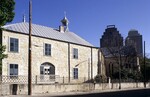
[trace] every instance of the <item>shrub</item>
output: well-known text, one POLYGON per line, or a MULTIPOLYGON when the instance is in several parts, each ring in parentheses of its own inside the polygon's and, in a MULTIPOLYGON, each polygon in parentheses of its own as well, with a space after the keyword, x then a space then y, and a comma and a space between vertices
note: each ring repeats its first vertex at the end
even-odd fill
POLYGON ((96 83, 100 83, 107 82, 107 77, 105 75, 101 75, 99 74, 95 76, 94 80, 96 83))

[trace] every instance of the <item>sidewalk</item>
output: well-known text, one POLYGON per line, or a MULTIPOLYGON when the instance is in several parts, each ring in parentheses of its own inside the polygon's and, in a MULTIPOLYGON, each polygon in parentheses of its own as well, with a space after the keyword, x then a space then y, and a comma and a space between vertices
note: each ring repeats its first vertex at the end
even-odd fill
MULTIPOLYGON (((34 94, 30 96, 31 95, 10 95, 0 96, 1 97, 56 97, 63 96, 67 95, 65 96, 70 95, 85 94, 101 93, 110 92, 124 91, 133 90, 138 90, 145 89, 145 88, 135 88, 131 89, 120 89, 122 90, 116 89, 104 90, 100 90, 86 91, 82 91, 68 92, 57 92, 53 93, 41 94, 34 94)), ((146 89, 149 89, 150 89, 150 88, 146 88, 146 89)))

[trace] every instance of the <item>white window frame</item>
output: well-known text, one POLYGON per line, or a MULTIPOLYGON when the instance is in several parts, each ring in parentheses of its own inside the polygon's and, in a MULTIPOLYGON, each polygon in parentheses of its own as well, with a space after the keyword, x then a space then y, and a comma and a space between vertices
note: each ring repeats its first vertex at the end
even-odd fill
POLYGON ((77 55, 79 55, 78 50, 77 48, 73 48, 73 57, 74 59, 78 59, 79 56, 77 55))
POLYGON ((79 69, 77 68, 73 68, 73 79, 78 79, 79 71, 79 69))
POLYGON ((52 54, 52 45, 48 43, 44 43, 44 55, 47 56, 51 56, 52 54), (50 45, 50 54, 46 54, 45 48, 46 50, 46 44, 49 45, 50 45))
POLYGON ((9 74, 10 78, 18 78, 19 70, 19 65, 18 64, 9 64, 9 74), (12 65, 12 69, 11 66, 12 65), (17 65, 17 69, 16 67, 17 65), (11 75, 11 73, 12 73, 12 74, 11 75))
POLYGON ((9 52, 13 52, 18 53, 19 51, 19 43, 20 43, 18 38, 13 37, 9 37, 9 52), (15 51, 11 51, 11 47, 10 44, 11 46, 10 42, 11 44, 11 39, 17 39, 18 41, 18 50, 17 51, 13 50, 15 51))

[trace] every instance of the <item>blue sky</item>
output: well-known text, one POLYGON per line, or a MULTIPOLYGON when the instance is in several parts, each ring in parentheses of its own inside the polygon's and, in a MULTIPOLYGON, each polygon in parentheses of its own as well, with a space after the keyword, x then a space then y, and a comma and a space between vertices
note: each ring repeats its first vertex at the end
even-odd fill
MULTIPOLYGON (((128 31, 131 29, 135 29, 139 31, 139 33, 143 35, 143 40, 147 41, 146 42, 146 53, 149 53, 150 56, 150 27, 150 0, 32 0, 32 8, 33 6, 32 13, 33 23, 41 25, 48 26, 54 28, 58 28, 59 25, 61 25, 61 20, 64 16, 64 11, 66 11, 67 15, 68 20, 69 18, 69 30, 73 32, 80 36, 92 44, 97 47, 99 47, 100 43, 100 39, 102 35, 105 30, 107 25, 116 25, 117 28, 124 38, 128 35, 128 31)), ((15 17, 12 23, 15 23, 22 22, 22 16, 25 12, 26 16, 26 20, 28 23, 28 8, 29 0, 15 0, 16 4, 15 9, 15 17)))

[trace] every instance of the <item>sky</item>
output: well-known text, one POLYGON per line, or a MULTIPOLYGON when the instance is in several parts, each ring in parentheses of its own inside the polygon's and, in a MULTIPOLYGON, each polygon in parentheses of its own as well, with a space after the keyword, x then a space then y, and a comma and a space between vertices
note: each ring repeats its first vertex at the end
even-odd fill
MULTIPOLYGON (((53 28, 58 28, 61 24, 60 20, 62 20, 64 16, 64 12, 66 12, 66 15, 69 21, 69 29, 70 31, 75 33, 84 39, 92 44, 97 47, 100 47, 100 39, 108 24, 109 25, 115 25, 118 30, 124 38, 124 40, 127 36, 129 30, 134 29, 138 30, 141 35, 143 35, 143 39, 146 43, 146 53, 150 56, 150 25, 150 0, 32 0, 32 23, 50 27, 53 28)), ((29 7, 29 0, 15 0, 16 3, 15 8, 15 15, 14 20, 10 23, 17 23, 22 22, 24 13, 26 16, 26 22, 28 22, 29 10, 28 5, 29 7)))

